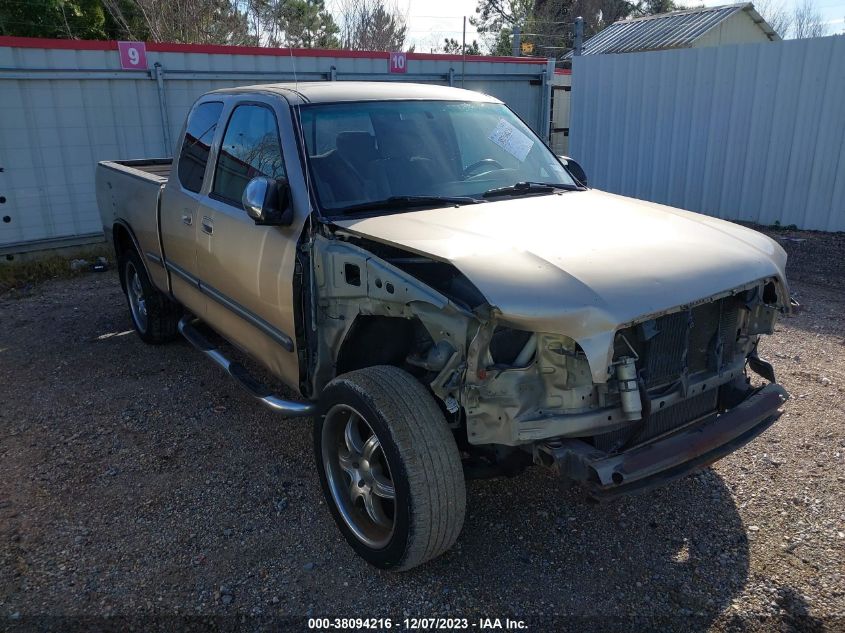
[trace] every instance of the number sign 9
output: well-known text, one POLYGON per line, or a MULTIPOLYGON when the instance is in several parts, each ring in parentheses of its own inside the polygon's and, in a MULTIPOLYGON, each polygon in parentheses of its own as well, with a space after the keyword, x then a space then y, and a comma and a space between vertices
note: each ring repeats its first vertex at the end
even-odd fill
POLYGON ((147 65, 145 42, 134 42, 122 41, 118 43, 121 68, 125 70, 147 70, 147 65))

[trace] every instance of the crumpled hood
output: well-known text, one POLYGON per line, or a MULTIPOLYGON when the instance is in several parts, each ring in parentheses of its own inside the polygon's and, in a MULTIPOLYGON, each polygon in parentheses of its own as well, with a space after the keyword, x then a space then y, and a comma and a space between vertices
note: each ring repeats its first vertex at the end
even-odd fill
POLYGON ((706 216, 598 191, 590 190, 404 213, 388 216, 335 222, 347 231, 453 264, 469 278, 507 322, 522 329, 563 334, 577 340, 587 355, 596 381, 605 381, 613 334, 620 327, 647 316, 696 301, 768 277, 779 277, 786 293, 785 269, 786 255, 781 247, 767 236, 741 226, 706 216))

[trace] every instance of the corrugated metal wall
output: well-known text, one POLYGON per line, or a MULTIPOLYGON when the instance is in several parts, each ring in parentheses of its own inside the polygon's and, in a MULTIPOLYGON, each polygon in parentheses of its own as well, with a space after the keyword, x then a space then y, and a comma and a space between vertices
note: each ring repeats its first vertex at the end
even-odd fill
POLYGON ((171 156, 172 150, 165 140, 160 94, 155 77, 155 64, 161 65, 169 144, 177 143, 184 118, 195 99, 209 90, 233 86, 294 80, 294 63, 298 81, 341 80, 391 80, 446 84, 484 92, 502 99, 539 132, 548 134, 550 84, 543 79, 554 69, 544 62, 466 60, 466 76, 462 77, 463 60, 445 56, 409 55, 407 74, 388 74, 388 58, 376 53, 372 57, 319 56, 312 57, 264 54, 146 51, 150 72, 121 70, 115 43, 99 43, 110 50, 84 50, 4 46, 0 43, 0 254, 92 241, 103 233, 95 199, 94 172, 98 160, 171 156))
POLYGON ((593 187, 724 218, 831 231, 845 231, 845 36, 816 39, 631 54, 585 56, 574 59, 570 143, 572 157, 583 164, 593 187))

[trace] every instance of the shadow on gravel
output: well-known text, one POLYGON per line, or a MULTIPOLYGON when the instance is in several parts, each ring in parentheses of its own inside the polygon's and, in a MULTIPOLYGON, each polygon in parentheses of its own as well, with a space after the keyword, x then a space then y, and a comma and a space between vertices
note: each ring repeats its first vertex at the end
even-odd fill
POLYGON ((763 617, 755 617, 748 614, 732 614, 724 620, 724 629, 731 631, 785 631, 791 633, 823 633, 827 631, 842 631, 838 618, 834 618, 827 622, 823 619, 810 614, 811 606, 800 593, 790 586, 778 588, 773 604, 778 605, 779 614, 763 617))
POLYGON ((694 620, 696 630, 702 629, 730 604, 746 582, 749 566, 749 549, 745 530, 726 484, 711 470, 706 470, 658 491, 599 506, 582 500, 579 493, 545 472, 528 472, 521 478, 470 483, 469 514, 457 551, 411 575, 396 577, 397 582, 420 582, 422 575, 447 585, 462 586, 467 610, 489 604, 489 613, 512 613, 519 616, 551 615, 600 617, 619 618, 672 618, 694 620))
POLYGON ((783 587, 778 590, 776 602, 783 612, 782 622, 795 630, 799 630, 808 633, 820 633, 828 629, 822 620, 810 615, 810 606, 801 594, 791 587, 783 587))

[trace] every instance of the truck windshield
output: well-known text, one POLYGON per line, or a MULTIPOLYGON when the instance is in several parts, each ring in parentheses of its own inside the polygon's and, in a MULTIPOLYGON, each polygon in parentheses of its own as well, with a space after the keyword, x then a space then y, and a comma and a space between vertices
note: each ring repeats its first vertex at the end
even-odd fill
POLYGON ((407 205, 397 205, 395 210, 386 201, 399 198, 430 199, 430 206, 455 206, 455 198, 484 200, 485 193, 496 190, 515 196, 548 193, 558 190, 577 188, 576 183, 555 157, 530 129, 503 104, 451 101, 374 101, 302 106, 301 119, 309 163, 309 173, 323 212, 329 217, 366 212, 369 203, 373 213, 385 214, 408 209, 407 205), (514 186, 535 183, 541 187, 514 186))

